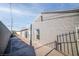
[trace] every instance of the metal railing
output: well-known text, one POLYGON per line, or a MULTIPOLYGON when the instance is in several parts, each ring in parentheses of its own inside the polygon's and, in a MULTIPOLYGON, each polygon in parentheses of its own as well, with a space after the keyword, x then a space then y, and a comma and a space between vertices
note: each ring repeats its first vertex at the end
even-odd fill
MULTIPOLYGON (((56 41, 45 44, 35 49, 38 49, 42 47, 47 46, 51 48, 52 50, 47 53, 46 55, 47 55, 54 49, 55 49, 65 55, 78 56, 79 56, 78 45, 76 34, 76 32, 74 30, 73 32, 65 33, 58 35, 57 36, 57 40, 56 41)), ((79 35, 79 32, 78 33, 79 35)))
POLYGON ((78 48, 76 36, 76 32, 72 31, 74 32, 64 33, 66 34, 57 35, 56 48, 56 50, 60 51, 68 55, 73 55, 71 56, 78 55, 79 55, 78 50, 78 48))

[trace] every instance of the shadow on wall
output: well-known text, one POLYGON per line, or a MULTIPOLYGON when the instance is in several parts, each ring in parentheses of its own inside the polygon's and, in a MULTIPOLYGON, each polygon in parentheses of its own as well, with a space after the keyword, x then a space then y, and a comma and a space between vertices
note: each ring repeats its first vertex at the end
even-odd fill
POLYGON ((22 41, 20 40, 22 39, 20 39, 15 36, 15 37, 10 38, 9 43, 8 41, 8 45, 5 51, 4 55, 7 56, 35 56, 36 55, 35 52, 34 47, 25 43, 22 41))
POLYGON ((11 33, 7 27, 0 21, 0 55, 3 55, 4 52, 8 43, 11 33))

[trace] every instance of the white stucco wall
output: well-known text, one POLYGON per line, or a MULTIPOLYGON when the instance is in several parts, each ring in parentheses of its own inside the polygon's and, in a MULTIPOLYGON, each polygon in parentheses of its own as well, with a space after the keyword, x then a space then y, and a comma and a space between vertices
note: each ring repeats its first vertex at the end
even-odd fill
POLYGON ((38 41, 43 42, 43 44, 50 42, 55 41, 57 37, 56 38, 57 34, 59 34, 71 32, 74 30, 75 30, 75 25, 76 27, 79 23, 79 13, 62 13, 64 14, 60 13, 55 13, 57 14, 53 13, 55 14, 42 14, 44 22, 43 20, 43 22, 39 21, 41 20, 40 15, 39 18, 36 20, 37 21, 32 24, 33 28, 33 34, 32 32, 33 36, 32 34, 33 41, 36 40, 37 40, 35 36, 36 36, 35 31, 37 29, 41 30, 40 31, 40 40, 38 41), (57 17, 58 17, 58 18, 57 19, 57 17))

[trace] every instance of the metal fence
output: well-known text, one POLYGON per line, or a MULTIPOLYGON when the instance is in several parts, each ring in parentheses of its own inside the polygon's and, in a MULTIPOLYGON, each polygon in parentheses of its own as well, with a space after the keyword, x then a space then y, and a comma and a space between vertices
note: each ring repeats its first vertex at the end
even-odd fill
MULTIPOLYGON (((56 48, 59 52, 60 51, 65 54, 75 56, 79 55, 78 50, 78 48, 76 36, 76 32, 72 31, 74 32, 64 33, 66 34, 57 35, 56 48)), ((78 34, 79 34, 79 33, 78 32, 78 34)))
MULTIPOLYGON (((38 49, 42 47, 47 46, 53 49, 55 49, 60 52, 64 54, 64 55, 75 56, 79 56, 78 45, 76 34, 76 32, 72 31, 74 32, 65 33, 58 35, 57 36, 57 40, 56 41, 45 44, 35 49, 38 49)), ((79 32, 77 33, 78 35, 79 33, 79 32)), ((49 52, 50 53, 52 50, 49 52)), ((46 53, 46 55, 47 55, 47 54, 46 53)))

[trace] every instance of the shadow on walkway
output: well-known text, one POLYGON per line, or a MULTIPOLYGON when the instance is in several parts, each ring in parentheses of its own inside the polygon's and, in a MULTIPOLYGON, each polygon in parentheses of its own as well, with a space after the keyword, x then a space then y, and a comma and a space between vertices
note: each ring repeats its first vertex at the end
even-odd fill
POLYGON ((36 55, 35 52, 34 47, 27 44, 20 39, 16 37, 12 37, 12 39, 11 37, 8 43, 8 45, 5 51, 4 55, 7 56, 35 56, 36 55))

